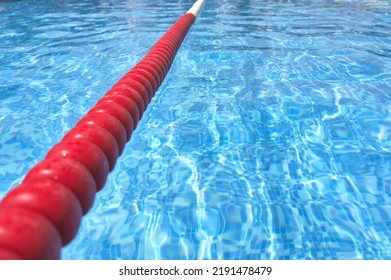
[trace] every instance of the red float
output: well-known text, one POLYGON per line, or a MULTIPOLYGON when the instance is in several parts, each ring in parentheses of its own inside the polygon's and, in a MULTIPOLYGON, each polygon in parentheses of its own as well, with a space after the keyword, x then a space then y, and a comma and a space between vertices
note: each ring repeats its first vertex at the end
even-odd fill
POLYGON ((23 258, 19 255, 14 252, 11 251, 3 248, 0 248, 0 260, 22 260, 23 258))
POLYGON ((119 120, 120 122, 124 127, 126 131, 127 138, 127 142, 129 140, 134 129, 134 126, 132 118, 128 111, 125 108, 118 104, 107 102, 99 102, 101 103, 95 105, 87 114, 87 115, 91 113, 105 113, 109 114, 119 120))
POLYGON ((61 158, 72 159, 78 162, 88 169, 93 177, 95 181, 97 187, 97 191, 101 190, 106 182, 107 176, 109 172, 109 164, 107 158, 99 147, 85 140, 79 139, 73 139, 69 140, 65 140, 54 146, 48 153, 46 157, 48 159, 56 159, 61 158))
POLYGON ((148 81, 148 88, 150 84, 152 90, 150 91, 151 93, 151 98, 157 90, 160 85, 158 75, 157 73, 152 73, 144 69, 143 70, 141 66, 137 66, 133 68, 131 72, 130 72, 125 76, 129 76, 132 77, 132 75, 139 77, 142 77, 142 79, 148 81))
POLYGON ((52 159, 46 159, 35 166, 29 171, 23 181, 23 184, 27 185, 35 181, 50 180, 57 182, 65 186, 74 193, 74 195, 78 198, 84 214, 88 212, 92 206, 94 201, 97 189, 95 181, 88 169, 76 161, 71 159, 61 158, 56 158, 52 159))
POLYGON ((142 59, 142 63, 135 66, 137 67, 134 68, 140 67, 141 69, 149 71, 150 73, 154 75, 157 81, 158 85, 160 85, 163 81, 165 76, 161 68, 156 64, 149 61, 143 60, 142 59))
POLYGON ((112 89, 108 92, 106 94, 102 99, 106 97, 124 96, 125 97, 131 99, 136 105, 138 109, 139 115, 138 120, 140 120, 143 114, 143 113, 147 107, 141 94, 139 93, 135 90, 123 84, 112 89))
POLYGON ((125 82, 129 84, 130 84, 132 87, 133 83, 137 82, 142 85, 142 86, 146 91, 148 94, 148 100, 147 98, 148 105, 154 93, 154 85, 155 81, 153 79, 151 74, 148 78, 136 73, 131 71, 127 73, 124 77, 119 80, 120 83, 125 82), (131 80, 132 82, 129 83, 131 80))
POLYGON ((125 108, 130 114, 132 118, 135 129, 137 126, 137 124, 141 117, 139 109, 136 103, 130 98, 125 95, 105 95, 105 96, 101 98, 97 104, 109 102, 114 102, 112 103, 117 104, 125 108))
POLYGON ((159 61, 161 65, 162 63, 163 65, 162 71, 163 69, 166 76, 171 66, 170 62, 162 57, 163 53, 159 53, 159 51, 154 52, 151 50, 144 59, 146 60, 150 60, 159 61))
POLYGON ((91 112, 82 118, 76 125, 80 125, 84 124, 89 125, 91 129, 95 129, 95 127, 99 127, 104 129, 110 133, 116 140, 118 146, 119 154, 121 155, 127 140, 126 130, 119 120, 109 114, 105 113, 91 113, 91 112))
POLYGON ((140 94, 144 101, 144 104, 146 104, 146 107, 150 102, 150 96, 147 89, 139 82, 128 77, 125 77, 124 75, 124 77, 120 79, 116 85, 107 93, 109 93, 113 90, 115 90, 120 87, 123 88, 126 86, 127 87, 134 90, 135 91, 140 94))
POLYGON ((155 93, 170 69, 177 51, 203 5, 205 0, 198 0, 188 12, 178 20, 152 48, 148 54, 132 69, 120 79, 92 109, 65 135, 63 139, 48 152, 45 159, 30 170, 21 184, 8 193, 0 204, 0 259, 60 259, 61 246, 70 242, 74 237, 78 229, 82 215, 88 212, 92 205, 95 197, 95 193, 103 188, 109 172, 113 169, 117 159, 155 93))
POLYGON ((110 166, 110 171, 112 171, 119 156, 118 146, 114 137, 107 131, 101 128, 97 127, 93 129, 87 124, 79 124, 69 131, 63 138, 63 140, 82 139, 90 142, 101 148, 101 149, 107 158, 110 166))
POLYGON ((159 55, 161 60, 165 61, 168 66, 168 68, 170 68, 173 62, 173 55, 170 50, 163 46, 158 45, 151 50, 151 54, 157 54, 159 55))
POLYGON ((57 229, 61 236, 63 245, 67 244, 73 239, 76 234, 80 224, 82 215, 82 211, 81 206, 75 195, 66 187, 59 183, 49 180, 32 181, 25 185, 21 185, 13 189, 2 201, 2 206, 15 207, 34 212, 47 218, 57 229))
POLYGON ((60 258, 62 242, 59 232, 49 220, 43 216, 34 212, 19 208, 11 207, 4 207, 1 202, 0 207, 0 248, 7 251, 12 252, 24 259, 29 260, 51 260, 60 258))

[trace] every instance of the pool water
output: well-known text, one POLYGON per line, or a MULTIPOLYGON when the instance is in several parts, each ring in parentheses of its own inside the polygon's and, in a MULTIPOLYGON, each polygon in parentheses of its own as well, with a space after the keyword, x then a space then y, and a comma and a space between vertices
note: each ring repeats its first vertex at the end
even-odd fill
MULTIPOLYGON (((326 0, 258 1, 244 0, 226 1, 209 0, 185 41, 165 81, 149 106, 103 190, 98 194, 93 209, 84 217, 78 236, 62 252, 63 259, 391 259, 391 2, 386 0, 326 0)), ((60 139, 117 80, 145 55, 154 42, 192 5, 193 1, 153 0, 129 0, 69 1, 0 1, 0 197, 21 181, 25 173, 45 156, 46 151, 60 139)))

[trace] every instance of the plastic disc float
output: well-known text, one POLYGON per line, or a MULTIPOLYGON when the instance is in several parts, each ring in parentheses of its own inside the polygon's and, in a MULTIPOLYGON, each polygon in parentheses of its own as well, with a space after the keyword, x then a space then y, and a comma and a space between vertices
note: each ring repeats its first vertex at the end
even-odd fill
POLYGON ((103 188, 108 175, 112 170, 148 105, 165 78, 182 43, 204 4, 205 0, 198 0, 187 13, 182 16, 158 41, 141 61, 121 78, 56 145, 49 150, 45 158, 28 172, 21 184, 9 191, 0 203, 0 260, 36 259, 47 260, 61 258, 61 247, 72 241, 78 230, 83 215, 90 210, 97 192, 103 188))

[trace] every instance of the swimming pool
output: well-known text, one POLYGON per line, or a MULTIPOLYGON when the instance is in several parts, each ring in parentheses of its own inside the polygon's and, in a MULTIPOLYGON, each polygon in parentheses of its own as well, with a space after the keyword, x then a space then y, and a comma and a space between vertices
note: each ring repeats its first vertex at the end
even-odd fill
MULTIPOLYGON (((209 0, 178 54, 170 73, 149 106, 103 190, 98 194, 93 209, 85 216, 76 239, 63 250, 63 259, 391 259, 391 120, 390 116, 391 64, 391 5, 389 1, 215 1, 209 0)), ((58 3, 1 2, 0 10, 0 197, 18 183, 29 168, 42 159, 46 153, 127 70, 143 57, 152 45, 194 1, 119 1, 66 1, 58 3)))

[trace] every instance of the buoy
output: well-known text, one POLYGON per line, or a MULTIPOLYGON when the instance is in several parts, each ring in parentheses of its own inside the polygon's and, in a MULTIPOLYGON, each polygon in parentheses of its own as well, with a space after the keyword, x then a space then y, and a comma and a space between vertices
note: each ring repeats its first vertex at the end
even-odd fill
POLYGON ((68 244, 75 236, 80 224, 82 215, 86 214, 93 204, 95 193, 103 188, 109 172, 114 168, 117 159, 121 154, 143 114, 168 72, 179 48, 199 13, 205 1, 198 0, 187 13, 180 18, 159 40, 141 61, 118 81, 63 138, 60 142, 50 149, 43 161, 39 163, 28 172, 21 185, 10 191, 0 203, 0 259, 60 259, 61 246, 68 244))
POLYGON ((35 181, 50 180, 59 183, 72 191, 79 201, 85 215, 90 209, 92 207, 97 189, 95 181, 88 169, 76 161, 71 159, 55 158, 53 159, 46 159, 34 166, 26 175, 22 183, 28 185, 35 181))
POLYGON ((45 217, 32 211, 27 210, 16 207, 7 207, 0 204, 0 248, 9 254, 13 253, 14 257, 29 260, 48 260, 59 259, 61 250, 62 242, 59 233, 52 223, 45 217))
POLYGON ((62 239, 62 245, 68 244, 75 236, 81 222, 82 212, 81 206, 75 195, 66 187, 59 183, 49 180, 39 180, 27 184, 23 184, 13 189, 2 201, 2 206, 6 206, 10 208, 18 208, 27 210, 41 215, 48 219, 57 229, 62 239))

